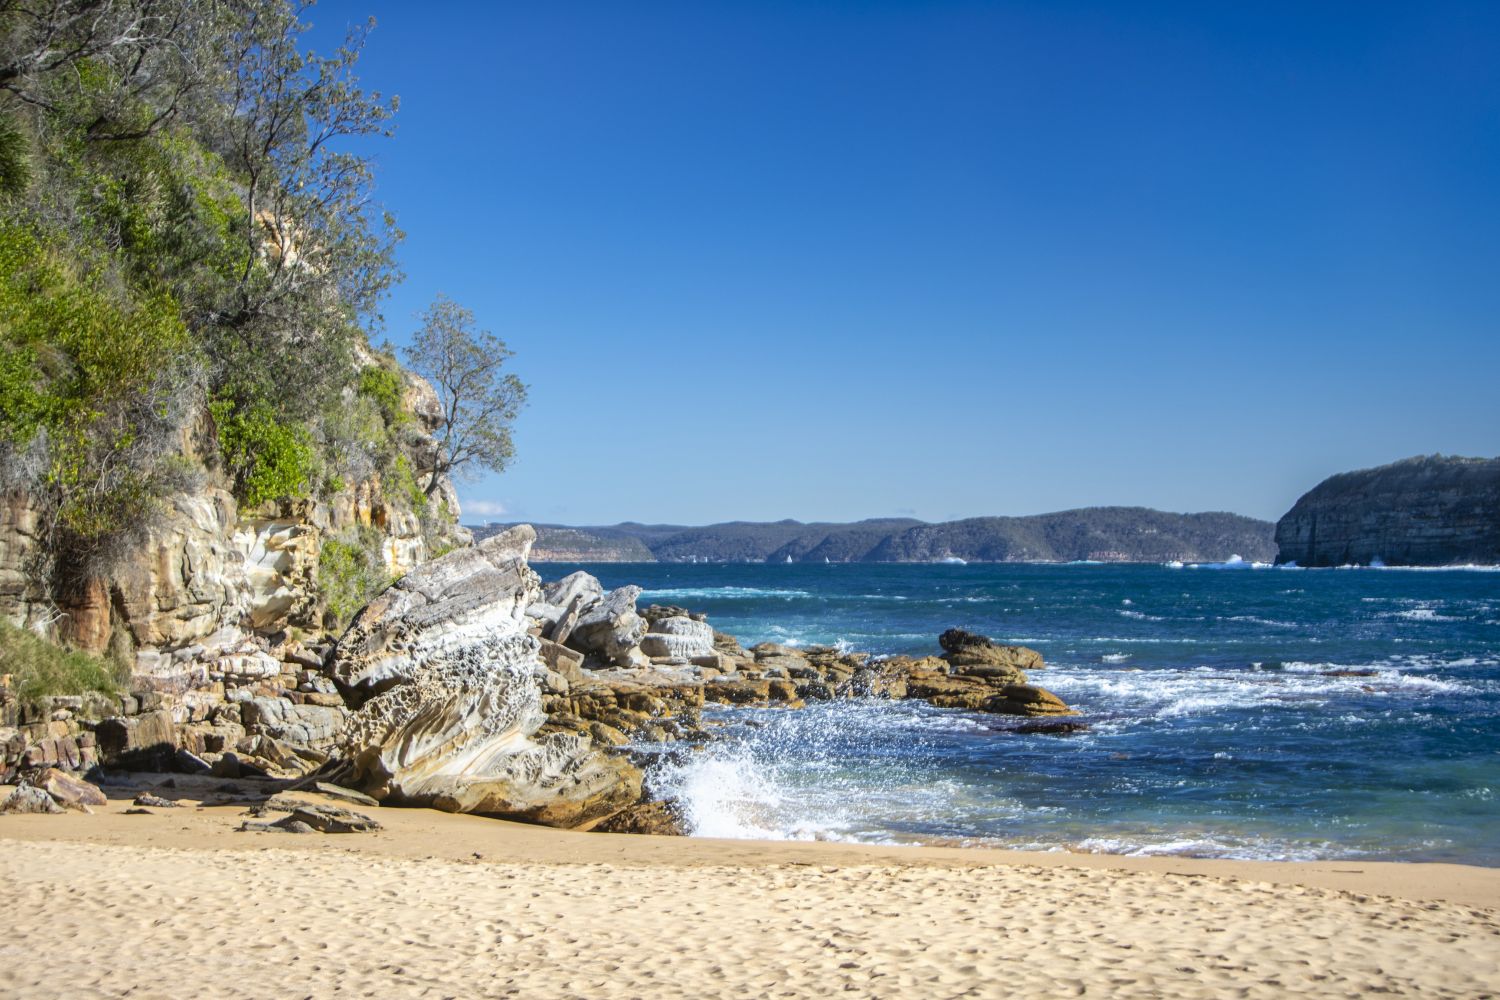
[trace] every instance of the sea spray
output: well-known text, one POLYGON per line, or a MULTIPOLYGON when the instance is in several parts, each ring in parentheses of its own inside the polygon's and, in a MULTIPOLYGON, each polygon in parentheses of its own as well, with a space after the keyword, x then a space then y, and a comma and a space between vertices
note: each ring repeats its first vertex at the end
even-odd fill
POLYGON ((1017 730, 1023 720, 940 710, 914 702, 814 702, 804 710, 710 708, 723 737, 700 751, 672 748, 653 769, 655 790, 681 798, 699 835, 816 838, 904 843, 955 843, 1215 856, 1437 860, 1500 865, 1500 756, 1500 579, 1494 572, 1385 570, 1193 573, 1155 566, 897 565, 797 566, 663 566, 593 566, 608 587, 635 582, 708 615, 711 624, 749 644, 766 641, 848 645, 875 654, 932 655, 939 632, 956 626, 1039 649, 1049 666, 1032 678, 1083 711, 1089 729, 1061 735, 1017 730))

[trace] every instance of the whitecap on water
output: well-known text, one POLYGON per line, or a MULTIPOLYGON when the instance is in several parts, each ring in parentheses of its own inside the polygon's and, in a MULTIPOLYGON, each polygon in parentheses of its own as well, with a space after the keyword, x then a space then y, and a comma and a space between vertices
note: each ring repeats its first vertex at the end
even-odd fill
POLYGON ((642 593, 641 597, 648 600, 663 599, 716 599, 743 600, 767 598, 800 598, 813 596, 810 592, 803 590, 762 588, 731 586, 716 587, 684 588, 670 588, 647 590, 642 593))

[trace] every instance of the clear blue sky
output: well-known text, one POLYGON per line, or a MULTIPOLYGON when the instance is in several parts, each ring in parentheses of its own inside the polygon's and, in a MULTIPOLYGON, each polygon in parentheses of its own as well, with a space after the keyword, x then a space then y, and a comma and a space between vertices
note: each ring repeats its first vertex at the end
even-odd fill
POLYGON ((1325 475, 1420 453, 1500 454, 1500 3, 558 3, 432 4, 338 1, 314 7, 315 39, 374 13, 363 81, 402 98, 396 139, 379 146, 380 195, 410 234, 400 254, 409 278, 388 304, 389 336, 402 343, 435 292, 449 293, 509 342, 532 397, 516 428, 518 458, 510 471, 461 486, 467 516, 579 523, 912 516, 933 520, 1115 503, 1275 517, 1325 475))

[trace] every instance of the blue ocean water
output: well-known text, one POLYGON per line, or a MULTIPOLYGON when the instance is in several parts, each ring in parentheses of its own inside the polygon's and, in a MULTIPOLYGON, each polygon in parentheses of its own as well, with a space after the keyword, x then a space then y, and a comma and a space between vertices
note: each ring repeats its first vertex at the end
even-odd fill
MULTIPOLYGON (((1500 573, 1486 571, 1340 570, 1112 565, 616 565, 586 566, 608 586, 636 583, 647 588, 641 602, 676 603, 708 613, 714 626, 753 642, 836 643, 876 653, 936 654, 938 633, 955 625, 1041 650, 1049 666, 1031 677, 1083 712, 1090 731, 1068 736, 1015 734, 1013 720, 901 702, 845 701, 810 705, 806 710, 716 709, 725 737, 697 754, 666 757, 652 776, 658 790, 680 796, 699 835, 834 839, 1279 859, 1363 858, 1500 865, 1500 573)), ((548 580, 578 567, 541 566, 548 580)))

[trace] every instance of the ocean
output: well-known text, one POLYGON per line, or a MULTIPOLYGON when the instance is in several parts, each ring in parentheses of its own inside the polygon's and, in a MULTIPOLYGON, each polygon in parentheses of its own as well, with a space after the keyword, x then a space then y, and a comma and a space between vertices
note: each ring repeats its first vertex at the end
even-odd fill
POLYGON ((1233 563, 1204 566, 1074 565, 658 564, 541 565, 546 580, 583 567, 612 587, 634 582, 647 589, 640 602, 672 603, 707 613, 713 626, 752 643, 836 644, 877 654, 934 654, 939 632, 955 626, 1040 650, 1049 666, 1031 677, 1084 713, 1086 733, 1028 736, 1009 731, 1015 720, 903 702, 864 700, 812 703, 804 710, 715 708, 723 737, 699 752, 666 751, 648 772, 652 789, 681 800, 696 835, 1267 859, 1371 859, 1500 865, 1500 571, 1304 570, 1233 563))

